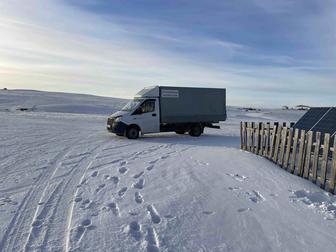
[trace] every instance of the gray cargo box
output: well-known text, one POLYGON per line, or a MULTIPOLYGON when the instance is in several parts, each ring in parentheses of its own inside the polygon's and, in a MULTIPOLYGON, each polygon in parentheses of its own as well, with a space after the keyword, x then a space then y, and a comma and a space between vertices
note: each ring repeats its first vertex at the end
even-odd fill
POLYGON ((160 105, 161 123, 181 123, 204 122, 210 122, 215 123, 221 121, 225 121, 227 117, 226 114, 226 89, 206 88, 197 88, 175 87, 162 87, 160 89, 160 105))

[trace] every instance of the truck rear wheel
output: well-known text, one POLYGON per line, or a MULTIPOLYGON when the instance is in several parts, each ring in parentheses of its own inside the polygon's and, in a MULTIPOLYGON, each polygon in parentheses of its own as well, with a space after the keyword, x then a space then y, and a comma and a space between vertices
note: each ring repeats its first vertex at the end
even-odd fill
POLYGON ((195 137, 199 137, 202 133, 202 126, 200 125, 193 125, 190 130, 189 133, 189 135, 195 137))
POLYGON ((133 126, 132 126, 129 128, 128 129, 126 133, 127 138, 130 139, 137 139, 139 136, 139 129, 137 127, 133 126))

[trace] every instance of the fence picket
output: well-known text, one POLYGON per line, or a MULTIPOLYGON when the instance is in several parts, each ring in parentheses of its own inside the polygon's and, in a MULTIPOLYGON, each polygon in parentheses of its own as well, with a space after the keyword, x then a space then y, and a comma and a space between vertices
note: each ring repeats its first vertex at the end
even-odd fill
POLYGON ((281 167, 283 166, 284 158, 285 147, 287 138, 287 133, 288 131, 286 126, 285 126, 282 131, 281 141, 280 148, 280 155, 278 159, 278 163, 281 167))
POLYGON ((320 132, 316 132, 316 141, 314 145, 314 150, 312 166, 312 182, 315 183, 316 183, 317 177, 317 172, 319 160, 319 156, 321 145, 321 134, 320 132))
POLYGON ((322 159, 321 171, 320 180, 320 186, 321 188, 325 188, 326 178, 327 170, 328 160, 329 148, 330 134, 326 133, 324 136, 323 150, 322 159))
POLYGON ((247 140, 248 142, 247 135, 248 135, 247 132, 248 128, 247 130, 247 124, 248 126, 247 122, 244 122, 244 137, 243 135, 244 139, 244 150, 247 150, 247 140))
POLYGON ((265 137, 265 147, 263 155, 264 157, 268 157, 269 150, 270 134, 270 123, 268 123, 266 124, 265 137))
POLYGON ((278 155, 279 151, 279 147, 281 138, 282 126, 280 125, 279 124, 276 136, 276 140, 274 150, 273 158, 273 162, 277 163, 278 155))
POLYGON ((276 138, 277 129, 277 125, 275 124, 274 124, 272 132, 272 137, 270 143, 270 149, 268 157, 270 159, 272 159, 274 147, 276 138))
POLYGON ((264 123, 261 123, 260 136, 260 146, 258 155, 262 156, 264 151, 265 140, 264 129, 265 129, 264 127, 264 123))
POLYGON ((311 131, 310 130, 307 134, 307 143, 305 155, 305 162, 304 166, 303 177, 307 179, 309 178, 310 166, 311 154, 312 146, 312 142, 313 132, 311 131))
POLYGON ((297 174, 298 176, 302 176, 303 174, 304 155, 305 138, 305 130, 301 130, 300 141, 299 145, 298 162, 298 167, 297 174))
POLYGON ((256 138, 255 142, 255 146, 254 153, 257 154, 258 154, 260 146, 260 133, 261 123, 258 123, 256 129, 255 140, 256 138))
POLYGON ((247 123, 247 151, 250 151, 251 141, 251 133, 250 135, 251 131, 251 127, 250 123, 247 123))
POLYGON ((292 156, 291 160, 290 171, 292 173, 294 173, 295 169, 297 153, 298 138, 299 134, 299 129, 295 129, 294 135, 293 146, 292 156))
POLYGON ((240 122, 240 149, 243 149, 243 122, 240 122))
POLYGON ((283 164, 283 169, 284 167, 287 171, 289 167, 288 164, 289 166, 289 160, 291 152, 292 146, 293 136, 293 132, 291 128, 289 129, 287 129, 288 134, 287 138, 287 142, 285 156, 283 164))
POLYGON ((332 167, 331 174, 329 182, 328 191, 332 193, 334 193, 336 180, 336 137, 334 137, 333 152, 332 167))

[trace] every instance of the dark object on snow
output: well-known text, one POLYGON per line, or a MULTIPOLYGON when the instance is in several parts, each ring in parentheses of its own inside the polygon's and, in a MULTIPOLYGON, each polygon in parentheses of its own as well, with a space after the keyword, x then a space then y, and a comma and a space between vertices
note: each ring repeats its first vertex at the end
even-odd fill
POLYGON ((16 108, 17 111, 29 111, 31 109, 27 108, 23 108, 19 107, 21 108, 16 108))

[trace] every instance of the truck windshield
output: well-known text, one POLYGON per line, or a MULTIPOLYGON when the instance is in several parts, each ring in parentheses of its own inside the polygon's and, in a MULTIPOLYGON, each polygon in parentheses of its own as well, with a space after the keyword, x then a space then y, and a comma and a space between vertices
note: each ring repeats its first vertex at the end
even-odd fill
POLYGON ((144 99, 135 99, 131 101, 125 105, 122 109, 122 111, 127 111, 131 112, 135 110, 139 105, 139 104, 143 102, 144 99))

